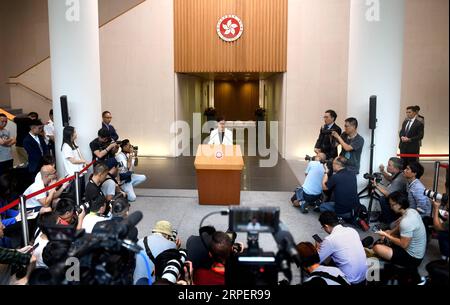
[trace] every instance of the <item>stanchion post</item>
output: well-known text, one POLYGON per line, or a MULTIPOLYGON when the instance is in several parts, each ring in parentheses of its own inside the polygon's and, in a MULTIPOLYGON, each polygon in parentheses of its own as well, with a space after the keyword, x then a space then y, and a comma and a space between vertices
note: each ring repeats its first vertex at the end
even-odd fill
POLYGON ((28 246, 29 242, 29 237, 28 224, 26 206, 26 198, 23 194, 20 198, 20 209, 22 224, 22 233, 24 244, 24 246, 28 246))
POLYGON ((76 205, 79 206, 80 206, 80 196, 79 189, 80 191, 79 184, 79 172, 75 172, 75 184, 76 200, 76 205))
POLYGON ((436 192, 437 192, 438 188, 438 184, 440 171, 440 163, 439 161, 435 161, 434 171, 433 186, 433 191, 436 192))

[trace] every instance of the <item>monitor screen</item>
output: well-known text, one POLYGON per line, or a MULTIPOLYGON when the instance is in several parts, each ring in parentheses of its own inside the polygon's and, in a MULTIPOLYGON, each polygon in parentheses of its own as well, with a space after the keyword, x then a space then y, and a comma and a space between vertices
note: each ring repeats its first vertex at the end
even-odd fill
POLYGON ((279 219, 279 215, 280 211, 278 207, 249 208, 240 207, 230 207, 229 219, 230 229, 236 232, 264 232, 273 233, 278 230, 279 219))

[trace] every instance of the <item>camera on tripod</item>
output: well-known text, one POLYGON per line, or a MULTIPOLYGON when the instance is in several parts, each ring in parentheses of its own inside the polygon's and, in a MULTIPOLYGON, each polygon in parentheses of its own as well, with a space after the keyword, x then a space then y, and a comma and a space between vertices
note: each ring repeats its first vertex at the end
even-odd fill
POLYGON ((381 173, 380 173, 377 172, 372 174, 366 173, 363 176, 363 178, 371 181, 377 181, 375 182, 379 183, 381 182, 383 177, 381 173))
POLYGON ((424 195, 431 199, 436 201, 440 201, 442 205, 446 205, 448 202, 448 195, 447 193, 441 194, 430 189, 425 189, 424 191, 424 195))

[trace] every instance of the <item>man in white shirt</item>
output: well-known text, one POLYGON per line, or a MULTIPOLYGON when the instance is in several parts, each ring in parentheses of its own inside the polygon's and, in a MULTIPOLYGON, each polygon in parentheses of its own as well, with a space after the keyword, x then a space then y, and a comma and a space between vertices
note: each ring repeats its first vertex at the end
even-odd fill
POLYGON ((123 183, 121 187, 123 191, 127 193, 128 201, 133 202, 136 200, 136 195, 134 191, 134 187, 146 181, 147 177, 141 174, 135 174, 134 171, 133 157, 135 154, 133 147, 128 139, 124 139, 121 144, 121 151, 116 157, 116 159, 119 164, 119 173, 120 179, 123 183))
POLYGON ((222 144, 227 145, 233 145, 233 133, 232 131, 225 128, 225 124, 226 122, 224 117, 219 117, 218 116, 217 121, 218 124, 216 129, 212 130, 210 136, 209 140, 209 144, 218 145, 222 144))
POLYGON ((322 213, 319 218, 322 227, 329 235, 319 244, 317 244, 318 251, 321 263, 330 257, 338 268, 344 273, 347 280, 353 285, 361 285, 365 284, 367 270, 366 255, 358 234, 355 229, 341 226, 335 213, 326 211, 322 213))
MULTIPOLYGON (((40 194, 31 198, 27 199, 26 204, 27 210, 39 211, 43 207, 51 207, 53 200, 58 198, 64 190, 70 183, 66 182, 57 190, 54 188, 46 192, 40 194)), ((34 183, 29 186, 25 191, 23 195, 27 196, 33 193, 43 189, 57 182, 56 177, 57 179, 56 169, 51 165, 43 165, 40 171, 41 175, 36 177, 34 183)))

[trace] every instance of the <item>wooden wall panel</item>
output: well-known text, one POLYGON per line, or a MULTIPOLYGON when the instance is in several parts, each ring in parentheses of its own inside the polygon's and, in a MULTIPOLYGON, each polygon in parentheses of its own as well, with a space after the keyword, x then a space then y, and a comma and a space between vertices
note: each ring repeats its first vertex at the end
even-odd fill
POLYGON ((287 0, 174 0, 174 34, 175 56, 175 72, 191 73, 196 72, 285 72, 287 65, 287 0), (232 42, 226 42, 220 39, 216 32, 217 21, 223 16, 229 14, 235 14, 243 21, 244 31, 239 40, 232 42))
POLYGON ((215 81, 214 88, 214 105, 217 111, 217 116, 225 116, 226 120, 233 121, 241 120, 242 121, 255 120, 255 116, 254 113, 259 104, 259 81, 215 81))

